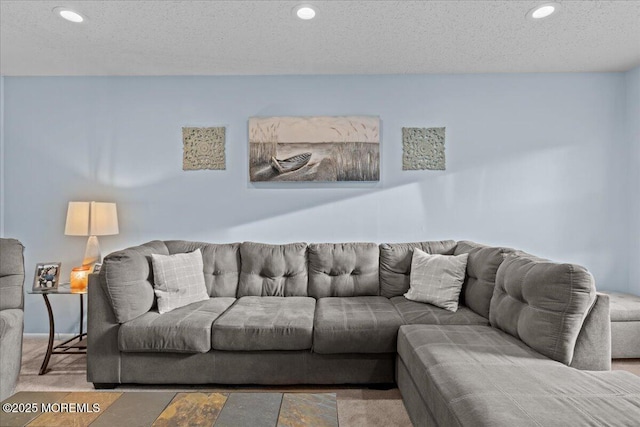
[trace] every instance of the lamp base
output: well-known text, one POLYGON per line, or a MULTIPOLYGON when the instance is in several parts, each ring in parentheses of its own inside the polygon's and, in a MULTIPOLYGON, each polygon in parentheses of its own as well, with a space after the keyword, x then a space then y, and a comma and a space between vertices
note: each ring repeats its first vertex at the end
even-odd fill
POLYGON ((100 250, 99 242, 97 236, 90 236, 88 239, 85 251, 83 262, 82 261, 83 266, 92 266, 97 263, 101 263, 102 261, 100 250))

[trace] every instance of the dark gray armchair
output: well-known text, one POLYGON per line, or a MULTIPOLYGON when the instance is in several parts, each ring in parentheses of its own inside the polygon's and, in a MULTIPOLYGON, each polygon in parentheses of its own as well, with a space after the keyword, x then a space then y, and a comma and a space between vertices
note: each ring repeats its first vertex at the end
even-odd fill
POLYGON ((24 271, 23 245, 17 240, 1 238, 0 243, 0 401, 11 396, 16 385, 20 370, 22 353, 22 342, 24 323, 23 299, 24 271))

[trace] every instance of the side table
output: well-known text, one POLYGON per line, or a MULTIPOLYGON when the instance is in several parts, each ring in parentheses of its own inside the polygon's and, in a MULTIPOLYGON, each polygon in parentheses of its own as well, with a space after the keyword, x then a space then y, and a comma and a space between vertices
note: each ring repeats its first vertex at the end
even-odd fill
POLYGON ((83 296, 87 294, 87 290, 72 290, 69 283, 64 283, 59 285, 57 289, 48 290, 28 291, 29 294, 41 294, 43 298, 48 311, 49 323, 49 335, 47 351, 39 372, 39 376, 45 374, 52 354, 86 354, 86 333, 83 329, 84 313, 84 300, 83 296), (79 295, 80 301, 80 319, 79 334, 74 336, 60 344, 54 346, 55 327, 54 314, 48 296, 51 295, 79 295))

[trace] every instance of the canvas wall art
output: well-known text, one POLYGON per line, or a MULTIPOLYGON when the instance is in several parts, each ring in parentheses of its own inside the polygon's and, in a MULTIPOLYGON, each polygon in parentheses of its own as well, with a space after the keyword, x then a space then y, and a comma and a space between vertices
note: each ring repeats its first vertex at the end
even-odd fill
POLYGON ((445 127, 439 128, 402 128, 403 146, 403 170, 445 170, 445 127))
POLYGON ((379 181, 380 173, 380 119, 376 116, 330 116, 284 117, 253 117, 249 119, 249 169, 251 182, 278 181, 314 181, 318 182, 339 181, 379 181))
POLYGON ((212 170, 225 170, 225 127, 208 127, 204 128, 188 127, 182 127, 183 139, 183 170, 201 170, 205 169, 212 170))

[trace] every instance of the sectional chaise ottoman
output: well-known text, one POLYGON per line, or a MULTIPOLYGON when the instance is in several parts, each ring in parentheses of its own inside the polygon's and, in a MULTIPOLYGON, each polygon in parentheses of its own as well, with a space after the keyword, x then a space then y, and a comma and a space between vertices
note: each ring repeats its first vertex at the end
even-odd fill
POLYGON ((397 382, 414 425, 558 425, 557 420, 571 420, 594 425, 632 425, 640 419, 640 378, 626 372, 594 372, 609 370, 611 350, 608 298, 596 293, 592 276, 581 266, 555 263, 507 248, 491 247, 469 242, 442 241, 399 244, 352 243, 267 245, 258 243, 214 244, 182 241, 155 241, 107 255, 100 274, 90 276, 88 319, 88 380, 98 388, 111 388, 123 383, 146 384, 368 384, 397 382), (429 254, 455 255, 468 254, 460 307, 454 312, 404 298, 409 286, 412 255, 415 247, 429 254), (154 292, 152 254, 167 255, 198 251, 202 253, 204 279, 209 298, 160 314, 154 292))
POLYGON ((610 306, 612 345, 612 358, 617 359, 634 358, 640 358, 640 296, 617 292, 607 292, 610 302, 610 306))

